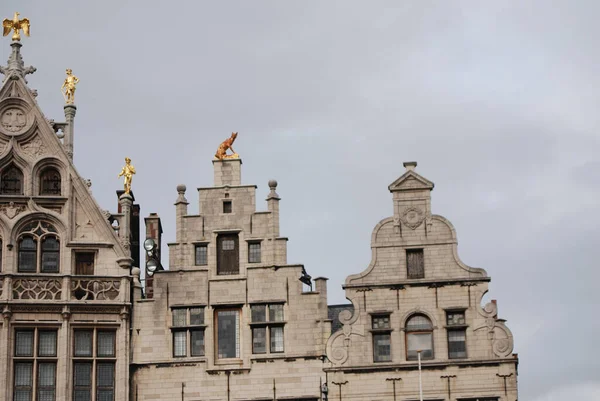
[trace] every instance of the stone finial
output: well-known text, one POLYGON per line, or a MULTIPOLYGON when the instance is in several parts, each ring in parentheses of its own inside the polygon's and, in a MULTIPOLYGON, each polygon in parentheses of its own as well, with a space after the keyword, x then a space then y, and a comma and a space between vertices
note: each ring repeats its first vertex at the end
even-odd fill
POLYGON ((176 203, 188 203, 186 198, 185 197, 185 193, 187 189, 185 184, 178 184, 176 188, 178 193, 178 197, 176 203))
POLYGON ((416 168, 417 164, 417 162, 416 161, 413 161, 409 162, 404 162, 403 165, 407 170, 408 171, 412 171, 416 168))
POLYGON ((29 66, 30 67, 25 67, 20 51, 22 44, 16 41, 11 43, 12 51, 9 57, 8 61, 7 66, 0 66, 0 73, 5 75, 4 82, 9 78, 17 79, 20 77, 24 79, 26 84, 28 82, 25 78, 26 75, 34 73, 36 70, 36 68, 29 66))
POLYGON ((270 192, 267 198, 267 200, 271 199, 275 199, 279 200, 280 199, 278 194, 276 193, 276 189, 278 184, 276 180, 272 179, 270 181, 269 179, 268 185, 270 189, 270 192))

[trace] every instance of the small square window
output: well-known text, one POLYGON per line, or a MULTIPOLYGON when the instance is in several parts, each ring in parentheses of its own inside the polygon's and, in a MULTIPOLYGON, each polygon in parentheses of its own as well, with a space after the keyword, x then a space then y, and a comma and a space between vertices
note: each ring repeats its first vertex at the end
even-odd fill
POLYGON ((207 244, 200 244, 195 246, 195 265, 207 265, 208 263, 207 244))
POLYGON ((55 331, 39 331, 38 346, 38 355, 46 357, 52 357, 56 356, 57 332, 55 331))
POLYGON ((22 357, 29 356, 33 356, 33 352, 34 334, 33 330, 26 330, 22 331, 16 331, 15 348, 15 356, 22 357))
POLYGON ((376 330, 381 329, 389 329, 390 327, 390 316, 388 315, 383 315, 379 316, 373 316, 372 319, 372 329, 376 330))
POLYGON ((203 325, 204 323, 204 308, 202 307, 193 307, 191 308, 190 309, 190 325, 203 325))
POLYGON ((115 357, 115 331, 97 331, 97 355, 100 357, 115 357))
POLYGON ((223 201, 223 213, 232 213, 232 201, 230 200, 227 200, 223 201))
POLYGON ((248 246, 248 259, 249 263, 260 263, 261 261, 261 245, 260 241, 255 243, 249 243, 248 246))
POLYGON ((252 305, 251 308, 251 316, 252 322, 265 322, 266 320, 266 305, 252 305))
POLYGON ((447 326, 465 325, 465 316, 464 312, 447 312, 447 326))
POLYGON ((95 254, 92 252, 75 252, 75 275, 94 275, 94 264, 95 254))
POLYGON ((185 308, 181 308, 177 309, 173 309, 172 312, 172 326, 175 327, 179 327, 186 326, 187 324, 187 309, 185 308))
POLYGON ((284 320, 283 305, 284 304, 273 304, 269 305, 269 321, 272 322, 280 322, 284 320))
POLYGON ((75 356, 81 356, 83 357, 88 356, 92 356, 92 348, 93 332, 90 330, 78 330, 74 332, 75 337, 74 344, 75 348, 74 352, 75 356))

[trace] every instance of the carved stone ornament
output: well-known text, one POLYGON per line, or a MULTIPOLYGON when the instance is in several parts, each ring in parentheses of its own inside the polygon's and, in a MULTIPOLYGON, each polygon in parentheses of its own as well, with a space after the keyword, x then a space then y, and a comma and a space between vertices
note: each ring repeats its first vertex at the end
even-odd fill
POLYGON ((18 132, 22 130, 27 124, 27 118, 25 112, 19 108, 13 107, 5 110, 0 118, 0 123, 4 129, 12 133, 18 132))
POLYGON ((401 219, 405 225, 414 230, 421 225, 424 219, 424 214, 422 210, 418 208, 414 207, 409 207, 404 210, 401 219))
POLYGON ((32 140, 20 146, 22 147, 24 153, 32 157, 38 157, 43 155, 47 153, 46 148, 39 136, 37 136, 32 140))
POLYGON ((7 205, 1 205, 0 207, 0 211, 6 215, 9 219, 12 219, 17 215, 25 210, 25 205, 21 205, 15 206, 15 202, 11 202, 7 205))

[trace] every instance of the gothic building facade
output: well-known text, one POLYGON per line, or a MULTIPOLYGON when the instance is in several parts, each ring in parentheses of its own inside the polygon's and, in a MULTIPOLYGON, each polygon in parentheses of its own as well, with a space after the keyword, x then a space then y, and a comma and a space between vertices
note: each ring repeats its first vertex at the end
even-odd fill
POLYGON ((24 78, 35 69, 23 66, 20 41, 14 41, 0 92, 0 263, 0 375, 6 385, 0 388, 0 401, 230 400, 406 400, 517 401, 517 364, 512 335, 498 314, 496 301, 481 306, 490 278, 485 270, 467 266, 458 258, 456 232, 448 220, 431 212, 432 183, 415 172, 416 163, 405 163, 406 172, 389 186, 394 214, 376 225, 371 238, 372 262, 362 272, 349 275, 344 285, 349 304, 327 305, 327 278, 310 276, 303 265, 287 263, 287 238, 280 233, 277 182, 269 180, 265 211, 257 211, 257 186, 241 183, 242 160, 237 157, 214 159, 214 185, 199 188, 199 204, 190 211, 184 184, 177 187, 174 242, 169 243, 169 261, 161 261, 162 228, 159 216, 150 213, 145 220, 145 237, 139 238, 139 209, 132 194, 119 190, 117 213, 104 212, 92 197, 87 181, 79 176, 73 165, 75 104, 65 104, 65 122, 46 120, 24 78), (140 263, 146 272, 145 285, 140 284, 140 263), (140 244, 143 240, 145 260, 139 260, 140 244))

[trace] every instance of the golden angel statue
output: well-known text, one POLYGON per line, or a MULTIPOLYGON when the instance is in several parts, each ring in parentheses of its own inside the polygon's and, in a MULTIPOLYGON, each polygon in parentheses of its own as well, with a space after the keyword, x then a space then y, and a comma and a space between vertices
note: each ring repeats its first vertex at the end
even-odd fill
POLYGON ((131 165, 131 159, 127 157, 126 156, 125 161, 126 165, 122 168, 122 170, 118 176, 117 179, 124 175, 124 190, 126 194, 129 194, 131 190, 131 186, 132 176, 137 173, 136 172, 135 168, 131 165))
POLYGON ((214 157, 219 160, 228 159, 238 159, 239 155, 236 153, 232 147, 232 145, 237 137, 238 133, 236 132, 232 132, 231 137, 222 142, 219 146, 214 157), (230 155, 227 155, 226 152, 229 149, 234 153, 230 155))
POLYGON ((7 36, 11 30, 15 30, 14 31, 12 38, 13 41, 20 41, 20 30, 23 30, 26 36, 30 36, 30 21, 26 18, 19 20, 19 13, 15 12, 13 20, 7 19, 3 19, 3 36, 7 36))
POLYGON ((79 80, 76 76, 72 74, 72 70, 67 68, 66 72, 67 76, 61 88, 61 92, 65 99, 66 104, 74 104, 74 97, 76 86, 79 82, 79 80))

